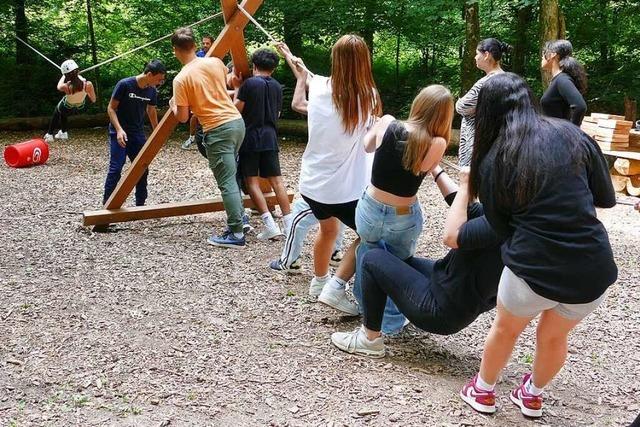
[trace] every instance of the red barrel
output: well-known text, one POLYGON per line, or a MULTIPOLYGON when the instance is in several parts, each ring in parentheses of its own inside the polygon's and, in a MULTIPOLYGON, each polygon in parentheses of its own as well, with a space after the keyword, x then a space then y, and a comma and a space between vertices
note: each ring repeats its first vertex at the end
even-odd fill
POLYGON ((16 168, 33 166, 46 163, 49 156, 49 146, 40 138, 35 139, 12 145, 6 147, 4 151, 4 159, 8 166, 16 168))

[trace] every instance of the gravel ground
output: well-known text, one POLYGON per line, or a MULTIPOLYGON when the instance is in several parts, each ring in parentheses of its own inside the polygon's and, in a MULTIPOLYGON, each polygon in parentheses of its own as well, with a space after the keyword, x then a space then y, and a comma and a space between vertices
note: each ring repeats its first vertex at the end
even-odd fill
MULTIPOLYGON (((281 242, 260 242, 251 234, 246 251, 224 250, 205 245, 206 236, 224 226, 224 215, 220 213, 120 224, 116 233, 96 234, 81 225, 81 211, 99 208, 108 155, 104 129, 71 131, 73 140, 52 144, 49 164, 28 169, 0 168, 0 296, 0 425, 111 426, 233 426, 256 425, 291 426, 388 426, 504 426, 508 425, 597 426, 627 425, 640 410, 639 281, 640 215, 624 205, 599 213, 609 231, 620 272, 603 305, 577 328, 570 340, 569 362, 545 394, 546 415, 539 421, 527 421, 508 400, 508 393, 528 368, 534 351, 534 328, 527 328, 498 386, 500 411, 493 417, 482 416, 465 407, 456 396, 461 385, 478 369, 483 341, 494 313, 485 314, 463 332, 445 338, 411 328, 400 337, 387 340, 389 355, 380 361, 351 356, 336 350, 329 342, 330 332, 353 329, 359 324, 307 299, 306 293, 311 274, 310 243, 306 247, 304 275, 289 278, 269 272, 265 265, 279 254, 281 242)), ((178 149, 185 135, 177 133, 151 166, 149 204, 206 197, 216 193, 211 172, 197 152, 178 149)), ((446 211, 444 201, 428 179, 419 194, 428 222, 417 253, 436 258, 446 253, 440 238, 446 211)), ((284 142, 281 157, 288 187, 295 189, 303 144, 284 142)), ((0 133, 1 147, 32 137, 25 133, 0 133)))

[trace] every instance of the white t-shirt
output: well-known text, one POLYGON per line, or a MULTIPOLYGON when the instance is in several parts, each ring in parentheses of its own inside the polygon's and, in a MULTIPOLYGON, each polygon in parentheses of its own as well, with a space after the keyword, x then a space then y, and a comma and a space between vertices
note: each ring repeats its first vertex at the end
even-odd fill
POLYGON ((351 134, 344 131, 341 118, 334 106, 332 98, 332 90, 329 78, 316 75, 310 82, 308 100, 308 127, 309 139, 302 160, 299 188, 301 194, 315 201, 326 204, 338 204, 358 200, 370 181, 373 158, 373 153, 365 153, 363 140, 370 117, 351 134))

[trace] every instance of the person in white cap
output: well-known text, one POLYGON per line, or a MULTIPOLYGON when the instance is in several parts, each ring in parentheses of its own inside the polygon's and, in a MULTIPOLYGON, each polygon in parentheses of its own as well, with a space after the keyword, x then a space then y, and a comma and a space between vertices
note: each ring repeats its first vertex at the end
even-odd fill
POLYGON ((61 100, 56 106, 47 132, 44 137, 46 143, 54 142, 54 138, 64 140, 68 139, 67 126, 69 116, 79 113, 84 107, 87 96, 93 104, 96 102, 96 97, 95 90, 92 83, 82 77, 79 73, 79 67, 75 61, 70 59, 65 61, 61 64, 61 71, 63 75, 58 82, 57 89, 65 94, 61 100), (53 136, 57 128, 58 132, 53 136))

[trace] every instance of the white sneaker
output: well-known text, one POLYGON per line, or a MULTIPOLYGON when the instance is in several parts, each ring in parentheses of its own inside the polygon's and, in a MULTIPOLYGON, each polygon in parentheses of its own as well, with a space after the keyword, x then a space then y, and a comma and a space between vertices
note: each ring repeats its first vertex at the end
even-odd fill
POLYGON ((319 301, 335 309, 343 312, 351 316, 359 316, 359 311, 357 305, 350 301, 347 297, 344 289, 336 289, 331 286, 324 286, 318 298, 319 301))
POLYGON ((321 294, 325 284, 327 283, 329 279, 328 279, 324 281, 319 281, 315 276, 310 283, 309 291, 309 295, 314 298, 318 298, 320 294, 321 294))
POLYGON ((385 354, 385 347, 383 338, 379 337, 373 340, 369 340, 367 337, 363 325, 352 332, 336 332, 331 335, 331 340, 334 345, 341 350, 353 354, 362 355, 374 358, 382 358, 385 354))
POLYGON ((62 132, 61 130, 57 132, 55 136, 56 139, 65 140, 69 139, 68 138, 68 133, 66 132, 62 132))
POLYGON ((258 233, 257 238, 260 240, 268 240, 273 239, 280 236, 284 236, 280 228, 276 225, 276 227, 266 227, 262 232, 258 233))
POLYGON ((48 133, 44 135, 44 141, 47 143, 53 143, 54 141, 54 136, 48 133))

